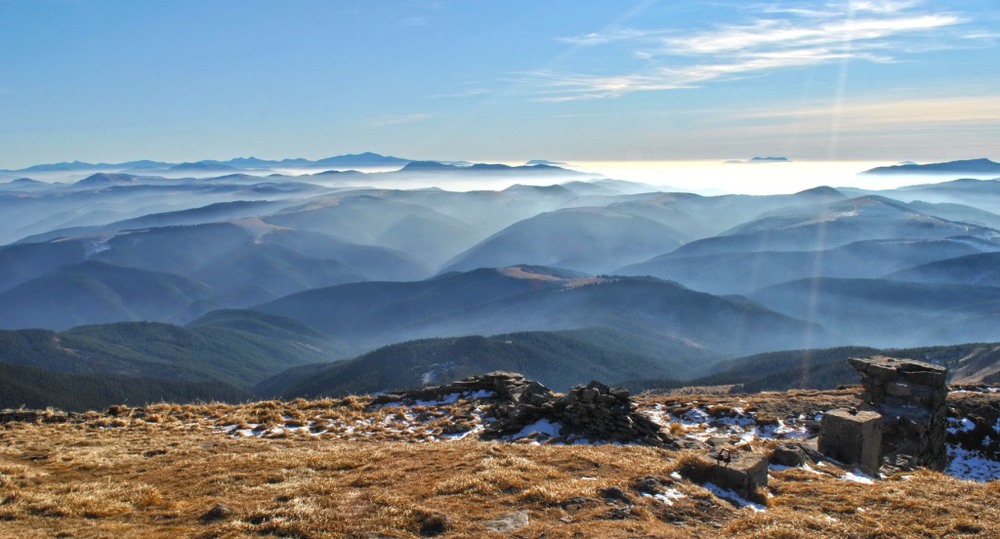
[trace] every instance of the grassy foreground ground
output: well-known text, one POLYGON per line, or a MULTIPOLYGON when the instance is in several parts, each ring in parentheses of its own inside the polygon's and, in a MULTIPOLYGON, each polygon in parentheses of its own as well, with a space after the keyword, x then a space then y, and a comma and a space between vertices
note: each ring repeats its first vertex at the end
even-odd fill
MULTIPOLYGON (((737 504, 674 473, 693 459, 695 451, 608 445, 564 445, 479 441, 474 435, 452 440, 444 435, 474 426, 476 403, 461 400, 441 405, 371 409, 364 398, 197 406, 158 405, 137 409, 116 408, 60 422, 12 421, 0 426, 0 537, 359 537, 619 537, 1000 537, 1000 482, 975 483, 928 471, 899 474, 871 482, 857 480, 834 464, 771 470, 765 508, 737 504), (662 496, 649 496, 650 477, 664 490, 662 496)), ((852 394, 843 391, 737 396, 643 397, 639 409, 658 407, 673 413, 692 406, 753 408, 760 418, 822 409, 848 401, 852 394)), ((767 451, 777 440, 759 439, 749 442, 756 450, 767 451)), ((689 427, 679 424, 667 427, 679 434, 689 427)))

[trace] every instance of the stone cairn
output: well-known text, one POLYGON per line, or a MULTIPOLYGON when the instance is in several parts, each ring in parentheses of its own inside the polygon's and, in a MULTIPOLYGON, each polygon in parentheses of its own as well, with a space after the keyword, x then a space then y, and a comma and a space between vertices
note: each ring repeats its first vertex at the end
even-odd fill
POLYGON ((922 361, 875 356, 868 358, 850 358, 849 362, 861 375, 863 390, 861 397, 865 407, 881 414, 883 423, 881 442, 882 462, 892 468, 907 469, 920 466, 940 471, 947 465, 947 458, 945 441, 947 408, 945 403, 948 392, 946 383, 947 368, 922 361))
POLYGON ((846 464, 858 464, 862 470, 873 475, 882 470, 888 473, 922 467, 938 470, 944 469, 947 462, 945 442, 946 426, 947 369, 933 364, 914 360, 875 356, 867 358, 849 358, 849 363, 860 373, 863 389, 860 408, 831 410, 824 415, 818 444, 821 452, 846 464))
POLYGON ((455 393, 470 394, 479 391, 489 391, 496 395, 487 414, 496 420, 487 424, 482 435, 483 439, 496 439, 520 432, 526 427, 542 419, 561 425, 559 436, 553 441, 569 441, 573 439, 633 443, 663 447, 677 447, 676 442, 653 421, 638 412, 626 389, 609 387, 597 381, 574 387, 564 395, 556 394, 540 383, 525 379, 522 374, 497 371, 481 376, 473 376, 451 384, 394 394, 380 395, 373 401, 373 405, 410 400, 438 400, 455 393))

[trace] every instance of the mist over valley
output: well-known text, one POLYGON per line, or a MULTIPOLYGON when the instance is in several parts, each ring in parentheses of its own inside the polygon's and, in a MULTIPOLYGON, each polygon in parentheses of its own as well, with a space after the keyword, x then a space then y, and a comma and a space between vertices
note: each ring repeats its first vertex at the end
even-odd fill
MULTIPOLYGON (((849 346, 908 348, 999 342, 1000 290, 993 260, 1000 255, 1000 180, 964 177, 972 169, 991 175, 989 159, 907 167, 909 185, 873 189, 884 175, 900 178, 897 167, 861 169, 836 186, 816 185, 794 192, 707 195, 670 189, 669 170, 655 182, 630 181, 543 160, 520 164, 418 161, 364 152, 315 161, 242 159, 176 164, 146 161, 117 164, 60 163, 4 173, 21 177, 0 184, 0 239, 0 327, 4 332, 0 363, 67 376, 105 374, 185 384, 224 382, 229 396, 263 393, 297 397, 292 381, 330 367, 325 391, 315 383, 301 395, 388 391, 424 378, 439 380, 503 368, 539 373, 544 381, 563 388, 598 376, 613 383, 658 378, 667 386, 718 374, 724 363, 755 354, 849 346), (267 364, 224 374, 202 368, 227 354, 239 364, 248 353, 267 364), (199 343, 208 327, 225 333, 225 349, 199 343), (307 172, 296 175, 274 171, 294 167, 307 172), (150 344, 168 339, 170 348, 150 344)), ((800 163, 776 158, 716 164, 715 171, 732 183, 742 169, 755 174, 800 163)), ((977 370, 978 380, 1000 373, 1000 362, 977 370)))

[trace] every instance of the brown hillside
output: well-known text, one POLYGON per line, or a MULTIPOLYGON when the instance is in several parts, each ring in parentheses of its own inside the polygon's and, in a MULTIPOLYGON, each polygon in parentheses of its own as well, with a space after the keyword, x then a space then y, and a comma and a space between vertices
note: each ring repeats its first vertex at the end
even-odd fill
MULTIPOLYGON (((537 434, 512 441, 479 441, 483 401, 456 395, 452 402, 372 406, 369 398, 196 406, 158 405, 139 409, 122 407, 76 416, 41 413, 5 414, 0 439, 0 537, 414 537, 436 535, 443 537, 903 537, 1000 536, 1000 482, 976 483, 925 470, 900 474, 872 482, 830 463, 792 468, 772 466, 765 507, 746 506, 686 479, 677 473, 698 465, 698 450, 612 445, 558 445, 537 434)), ((856 390, 826 392, 807 391, 746 396, 726 395, 641 396, 638 408, 682 441, 729 435, 750 450, 767 452, 785 437, 806 436, 817 412, 852 401, 856 390)), ((953 394, 948 404, 958 413, 998 408, 996 395, 953 394)))

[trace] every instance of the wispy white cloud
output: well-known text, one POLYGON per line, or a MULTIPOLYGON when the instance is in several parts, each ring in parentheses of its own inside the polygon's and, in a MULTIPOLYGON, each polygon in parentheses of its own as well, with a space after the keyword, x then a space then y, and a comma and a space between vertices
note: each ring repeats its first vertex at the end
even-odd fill
POLYGON ((820 130, 827 130, 834 118, 843 129, 852 131, 881 130, 891 126, 905 127, 983 124, 995 126, 1000 124, 1000 101, 993 95, 914 99, 896 99, 802 108, 791 110, 781 109, 758 111, 741 115, 745 119, 762 120, 772 125, 786 126, 793 124, 808 130, 813 126, 820 130))
POLYGON ((579 36, 569 36, 557 38, 560 41, 569 44, 587 46, 599 45, 617 42, 642 40, 657 36, 666 34, 666 31, 650 31, 631 28, 627 28, 617 27, 604 32, 598 32, 586 34, 579 36))
POLYGON ((919 2, 900 0, 852 0, 847 3, 800 7, 770 5, 749 7, 756 15, 747 22, 691 32, 667 28, 646 29, 615 27, 607 31, 560 38, 562 42, 579 47, 620 47, 628 56, 640 58, 643 65, 629 73, 595 74, 541 70, 523 74, 521 81, 536 89, 540 100, 556 102, 590 98, 614 97, 641 91, 688 88, 719 80, 738 78, 784 68, 816 65, 854 60, 886 63, 896 61, 906 54, 937 48, 953 48, 993 38, 991 32, 971 31, 965 27, 966 18, 958 14, 939 10, 921 11, 919 2))
POLYGON ((470 98, 484 96, 490 94, 492 90, 482 87, 472 87, 467 89, 458 91, 453 93, 431 95, 432 98, 443 99, 470 98))
POLYGON ((429 119, 432 115, 428 113, 416 113, 412 114, 407 114, 393 115, 391 114, 381 115, 369 121, 368 125, 372 127, 380 127, 400 124, 417 122, 429 119))

